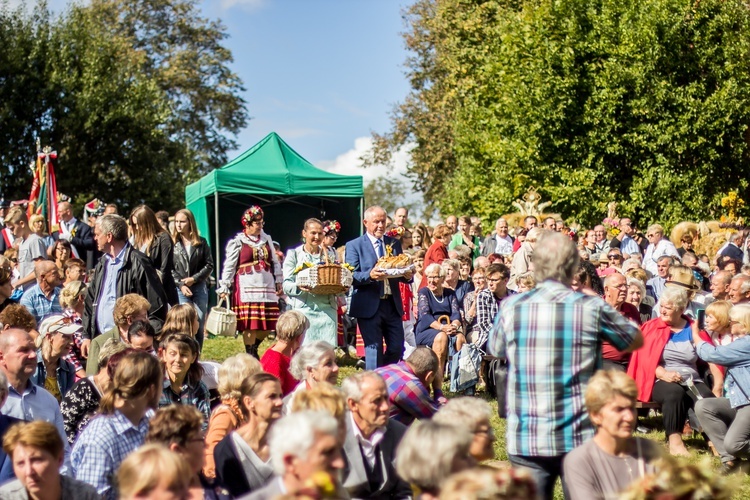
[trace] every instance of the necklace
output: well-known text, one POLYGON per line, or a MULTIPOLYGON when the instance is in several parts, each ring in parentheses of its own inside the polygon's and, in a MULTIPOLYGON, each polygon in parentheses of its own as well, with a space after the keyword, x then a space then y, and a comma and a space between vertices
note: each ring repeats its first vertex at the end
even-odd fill
POLYGON ((435 300, 436 301, 441 304, 444 302, 445 298, 444 293, 442 296, 441 294, 441 299, 438 299, 432 290, 428 289, 435 300))

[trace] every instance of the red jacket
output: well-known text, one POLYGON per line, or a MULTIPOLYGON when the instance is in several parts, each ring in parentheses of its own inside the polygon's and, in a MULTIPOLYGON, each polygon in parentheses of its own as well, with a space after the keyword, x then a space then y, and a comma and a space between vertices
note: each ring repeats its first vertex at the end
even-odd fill
MULTIPOLYGON (((627 372, 629 376, 635 380, 638 390, 638 401, 650 402, 654 385, 656 380, 655 371, 661 359, 665 347, 671 334, 671 328, 660 317, 649 321, 641 326, 644 343, 642 347, 634 352, 631 357, 627 372)), ((688 325, 692 325, 692 320, 686 316, 681 317, 686 320, 688 325)))
POLYGON ((424 259, 424 263, 422 275, 422 279, 418 288, 421 289, 427 285, 426 276, 426 268, 433 263, 442 264, 443 260, 448 259, 448 248, 439 240, 433 243, 426 252, 424 259))

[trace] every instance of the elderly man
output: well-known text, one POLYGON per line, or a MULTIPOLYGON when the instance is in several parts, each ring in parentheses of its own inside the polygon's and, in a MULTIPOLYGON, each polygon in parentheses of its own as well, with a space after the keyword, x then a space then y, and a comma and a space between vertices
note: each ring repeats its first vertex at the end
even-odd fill
POLYGON ((649 279, 646 284, 647 295, 653 298, 655 302, 658 301, 660 294, 664 289, 671 265, 673 260, 671 256, 664 255, 657 259, 656 275, 649 279))
POLYGON ((111 339, 117 342, 128 343, 128 334, 130 326, 137 321, 144 321, 148 322, 148 313, 150 308, 150 304, 147 299, 137 294, 127 294, 117 299, 113 312, 114 327, 108 331, 96 337, 91 343, 86 368, 87 375, 92 376, 98 372, 99 354, 102 348, 107 341, 111 339))
POLYGON ((482 256, 488 256, 491 254, 496 253, 504 256, 511 255, 513 252, 514 239, 508 234, 509 230, 508 222, 504 218, 500 218, 496 221, 495 228, 495 232, 487 236, 482 245, 482 256))
POLYGON ((396 209, 394 217, 395 217, 394 222, 396 226, 405 228, 407 224, 408 216, 408 209, 404 207, 400 207, 396 209))
POLYGON ((544 232, 541 228, 533 227, 528 233, 525 240, 518 251, 515 255, 511 264, 510 271, 510 279, 507 287, 516 292, 518 288, 516 281, 518 277, 529 270, 530 265, 536 242, 540 235, 544 232))
POLYGON ((84 330, 81 350, 84 357, 88 357, 89 348, 92 340, 99 335, 109 331, 115 327, 112 312, 118 298, 130 293, 134 293, 146 297, 150 304, 149 319, 155 330, 159 331, 165 319, 168 306, 167 298, 161 282, 149 258, 144 254, 134 249, 128 242, 128 231, 125 219, 117 215, 105 215, 97 219, 94 231, 98 249, 105 254, 98 262, 85 298, 83 321, 84 330))
POLYGON ((275 475, 266 486, 244 497, 245 500, 263 500, 285 496, 295 497, 303 490, 309 488, 309 481, 317 474, 321 472, 327 473, 334 481, 339 472, 344 466, 341 445, 338 440, 338 423, 329 413, 321 411, 303 411, 288 415, 276 422, 270 432, 269 445, 270 459, 275 475))
POLYGON ((411 487, 397 476, 394 465, 396 450, 406 430, 404 425, 389 418, 390 405, 386 384, 381 376, 373 372, 364 371, 351 375, 342 382, 342 389, 345 394, 349 411, 346 423, 347 427, 344 448, 346 463, 344 471, 344 486, 348 491, 352 498, 368 499, 373 498, 412 498, 411 487))
POLYGON ((384 379, 388 390, 389 398, 391 405, 390 418, 409 426, 416 419, 430 418, 438 409, 438 399, 445 399, 441 390, 436 388, 434 392, 434 399, 430 394, 430 388, 436 375, 439 371, 438 358, 434 351, 428 347, 418 346, 405 361, 379 368, 374 371, 384 379))
POLYGON ((73 216, 72 209, 72 205, 68 202, 62 202, 58 204, 58 214, 60 218, 59 230, 52 233, 53 240, 63 239, 71 243, 72 257, 87 261, 90 268, 94 266, 93 258, 89 259, 89 255, 96 249, 94 238, 90 226, 78 220, 73 216))
POLYGON ((653 224, 648 227, 646 236, 649 242, 649 244, 644 255, 643 263, 643 267, 654 276, 658 274, 657 265, 659 258, 665 255, 680 258, 676 248, 672 242, 664 236, 664 230, 662 226, 658 224, 653 224))
POLYGON ((606 238, 607 234, 606 228, 602 225, 596 225, 594 228, 595 241, 594 242, 595 247, 593 253, 605 253, 609 250, 610 246, 610 241, 606 238))
POLYGON ((717 271, 711 278, 711 284, 710 288, 711 294, 706 300, 706 305, 707 305, 714 301, 725 300, 729 300, 729 289, 732 278, 732 274, 726 271, 717 271))
POLYGON ((457 216, 453 215, 448 215, 446 218, 445 223, 451 230, 453 235, 457 232, 458 228, 458 220, 457 216))
POLYGON ((584 405, 583 396, 588 382, 600 365, 602 341, 608 341, 618 350, 631 351, 641 346, 643 341, 639 328, 600 298, 573 291, 569 288, 580 261, 575 244, 560 233, 546 232, 540 236, 533 258, 534 274, 537 284, 534 290, 507 298, 501 304, 496 323, 489 342, 491 355, 507 360, 507 451, 512 465, 529 468, 543 497, 551 500, 555 481, 562 473, 562 462, 565 454, 594 436, 594 431, 584 405))
POLYGON ((11 231, 15 239, 22 241, 18 247, 18 264, 19 278, 13 282, 14 288, 20 287, 25 291, 34 286, 36 281, 36 277, 34 271, 35 262, 46 259, 47 255, 45 245, 42 239, 30 230, 26 212, 20 206, 14 206, 8 213, 5 219, 6 228, 11 231))
POLYGON ((378 206, 372 206, 365 211, 364 225, 367 232, 360 237, 347 243, 345 261, 354 267, 353 276, 353 289, 349 314, 357 319, 365 348, 366 369, 371 370, 383 365, 397 362, 401 359, 404 347, 403 310, 399 282, 409 283, 412 278, 412 273, 408 272, 401 278, 391 278, 382 270, 376 269, 375 265, 379 258, 388 255, 399 255, 403 252, 399 241, 384 235, 387 212, 378 206), (385 342, 385 354, 382 350, 385 342))
MULTIPOLYGON (((641 324, 641 320, 639 311, 637 307, 629 303, 625 302, 628 290, 627 278, 618 272, 610 275, 606 277, 603 284, 604 288, 604 300, 611 306, 621 314, 628 319, 639 325, 641 324)), ((612 369, 625 372, 630 358, 630 353, 621 351, 615 348, 610 342, 605 340, 602 345, 603 369, 612 369)))
POLYGON ((52 314, 60 314, 64 311, 59 302, 59 298, 61 290, 60 285, 60 276, 57 267, 54 262, 46 260, 40 260, 35 263, 35 272, 37 284, 25 291, 21 298, 20 302, 34 317, 37 324, 41 323, 42 319, 52 314))
POLYGON ((746 275, 741 274, 733 277, 729 286, 728 297, 734 306, 735 305, 750 302, 750 277, 746 275))
POLYGON ((723 257, 728 257, 738 262, 743 262, 744 253, 741 247, 742 243, 742 232, 734 232, 729 235, 727 243, 719 249, 718 256, 723 257))
POLYGON ((62 474, 70 474, 70 450, 64 428, 63 418, 61 414, 57 400, 45 389, 32 383, 31 378, 37 368, 37 349, 29 333, 23 330, 11 327, 0 335, 0 369, 8 379, 9 391, 8 398, 0 410, 5 415, 29 422, 36 420, 41 420, 54 424, 64 444, 64 459, 61 470, 62 474))

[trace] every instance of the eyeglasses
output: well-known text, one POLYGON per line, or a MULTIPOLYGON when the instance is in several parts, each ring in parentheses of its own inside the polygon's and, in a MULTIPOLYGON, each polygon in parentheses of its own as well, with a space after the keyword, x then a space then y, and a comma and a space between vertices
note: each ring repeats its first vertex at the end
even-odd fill
POLYGON ((606 256, 610 259, 622 259, 622 255, 618 254, 610 254, 606 256))
POLYGON ((426 279, 431 280, 437 280, 442 278, 442 276, 438 276, 440 275, 436 276, 426 276, 426 279))

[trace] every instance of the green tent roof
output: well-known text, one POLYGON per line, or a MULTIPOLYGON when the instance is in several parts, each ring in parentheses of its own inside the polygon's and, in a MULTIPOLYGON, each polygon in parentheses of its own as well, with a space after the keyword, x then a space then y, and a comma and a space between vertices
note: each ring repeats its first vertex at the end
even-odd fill
POLYGON ((186 188, 186 201, 188 205, 202 198, 213 195, 217 191, 222 194, 252 194, 272 196, 285 196, 304 195, 322 197, 354 197, 358 198, 363 196, 363 176, 347 176, 331 173, 317 168, 296 152, 273 131, 254 146, 224 166, 211 172, 186 188))

